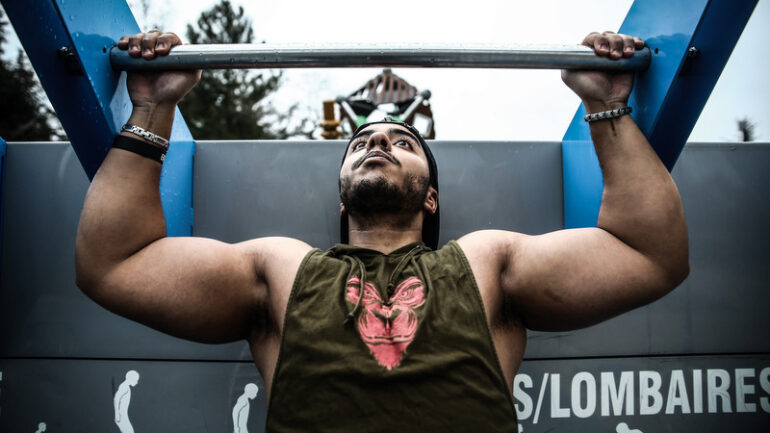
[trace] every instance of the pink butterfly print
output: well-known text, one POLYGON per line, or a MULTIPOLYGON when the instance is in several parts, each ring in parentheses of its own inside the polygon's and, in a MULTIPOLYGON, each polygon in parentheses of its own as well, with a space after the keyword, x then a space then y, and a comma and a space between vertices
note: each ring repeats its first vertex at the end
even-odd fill
MULTIPOLYGON (((419 278, 412 276, 401 282, 397 287, 387 303, 383 302, 375 286, 365 281, 363 298, 361 304, 363 310, 359 316, 357 323, 359 334, 379 364, 389 370, 399 365, 406 349, 414 339, 418 324, 418 319, 414 309, 423 305, 425 296, 423 283, 419 278)), ((348 281, 346 299, 353 304, 358 303, 360 288, 360 280, 357 276, 348 281)))

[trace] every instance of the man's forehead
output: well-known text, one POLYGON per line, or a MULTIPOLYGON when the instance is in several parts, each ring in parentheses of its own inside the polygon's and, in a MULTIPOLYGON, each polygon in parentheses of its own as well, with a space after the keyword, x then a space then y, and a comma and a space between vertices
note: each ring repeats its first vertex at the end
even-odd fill
POLYGON ((416 135, 406 127, 397 123, 392 123, 384 122, 382 123, 375 123, 366 126, 355 134, 351 139, 351 141, 357 137, 370 135, 376 132, 384 132, 390 135, 396 134, 399 135, 406 135, 411 137, 418 142, 420 141, 416 135))

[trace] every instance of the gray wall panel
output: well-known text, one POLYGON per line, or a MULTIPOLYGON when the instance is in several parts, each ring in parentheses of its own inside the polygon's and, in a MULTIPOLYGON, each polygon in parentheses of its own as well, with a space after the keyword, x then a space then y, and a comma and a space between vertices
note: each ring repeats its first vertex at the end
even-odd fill
MULTIPOLYGON (((244 142, 240 141, 220 142, 197 142, 195 172, 195 234, 235 242, 256 237, 277 235, 295 237, 325 250, 339 240, 339 199, 338 188, 339 168, 346 141, 319 141, 292 143, 277 141, 244 142)), ((481 142, 473 143, 438 141, 431 144, 439 169, 440 200, 442 211, 441 244, 471 231, 489 228, 517 230, 529 233, 541 233, 563 228, 562 212, 561 144, 553 142, 537 143, 481 142)))
MULTIPOLYGON (((768 247, 770 238, 770 146, 757 144, 740 146, 711 144, 689 145, 688 157, 677 164, 673 174, 682 192, 690 235, 691 262, 694 270, 681 288, 685 315, 681 322, 688 328, 692 346, 703 352, 759 351, 770 352, 770 251, 768 247)), ((665 328, 659 323, 654 332, 662 332, 665 328)))
POLYGON ((736 146, 727 144, 691 144, 686 147, 672 174, 680 190, 688 222, 691 274, 680 287, 659 301, 590 328, 567 333, 530 333, 527 356, 533 358, 552 358, 576 356, 620 356, 635 353, 656 354, 770 352, 770 315, 766 312, 770 302, 770 254, 767 248, 770 237, 770 196, 767 191, 770 186, 770 144, 753 144, 736 146))
POLYGON ((296 143, 278 141, 234 142, 200 142, 196 144, 194 201, 195 213, 194 235, 217 238, 231 243, 262 236, 292 236, 321 247, 328 247, 338 241, 336 235, 339 231, 337 181, 342 151, 339 142, 319 141, 296 143))
POLYGON ((250 432, 263 432, 266 416, 266 398, 263 381, 252 363, 206 362, 100 361, 96 360, 0 360, 0 432, 35 432, 41 422, 46 423, 46 431, 75 433, 120 432, 114 421, 115 415, 113 399, 128 371, 133 370, 139 373, 138 383, 130 388, 130 402, 127 406, 128 420, 136 432, 193 433, 233 431, 232 411, 247 384, 253 383, 260 389, 255 399, 249 401, 248 426, 250 432))
MULTIPOLYGON (((647 433, 682 432, 722 432, 765 433, 770 425, 770 355, 757 356, 707 356, 572 359, 567 360, 525 361, 511 389, 523 431, 527 433, 563 432, 623 432, 621 425, 647 433)), ((59 360, 0 360, 0 432, 33 432, 42 421, 51 432, 115 432, 113 399, 129 370, 138 372, 140 381, 132 388, 128 417, 136 432, 233 432, 232 412, 247 383, 256 384, 261 391, 249 403, 248 432, 263 432, 266 415, 266 399, 263 382, 251 363, 210 362, 59 360)))
POLYGON ((561 144, 546 142, 537 143, 517 142, 439 142, 434 145, 440 176, 442 215, 442 243, 462 236, 475 230, 492 229, 512 230, 530 234, 540 234, 563 228, 563 216, 561 152, 561 144))
POLYGON ((8 143, 3 223, 2 268, 0 277, 0 357, 91 357, 229 359, 251 359, 247 345, 241 342, 220 346, 197 344, 168 336, 110 313, 87 298, 74 284, 74 246, 77 224, 88 185, 88 181, 71 147, 66 143, 21 144, 8 143))

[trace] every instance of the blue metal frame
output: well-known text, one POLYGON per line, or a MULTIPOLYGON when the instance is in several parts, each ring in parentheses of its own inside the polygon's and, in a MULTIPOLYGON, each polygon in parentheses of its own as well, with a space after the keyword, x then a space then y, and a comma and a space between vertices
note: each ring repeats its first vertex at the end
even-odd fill
MULTIPOLYGON (((125 86, 125 74, 114 73, 109 62, 109 49, 123 35, 136 33, 140 29, 124 0, 75 1, 69 0, 0 0, 26 51, 88 177, 92 178, 106 155, 119 128, 128 118, 132 107, 125 86), (60 47, 67 47, 69 55, 58 54, 60 47)), ((181 115, 177 110, 171 141, 172 145, 163 168, 160 187, 168 234, 174 236, 191 234, 193 224, 192 201, 192 174, 194 147, 193 139, 181 115)))
MULTIPOLYGON (((635 86, 628 103, 634 108, 633 117, 668 169, 672 169, 758 0, 646 0, 634 2, 619 32, 643 37, 654 54, 649 70, 637 74, 635 86), (687 55, 691 47, 697 48, 696 55, 687 55)), ((603 187, 602 175, 587 125, 583 118, 586 109, 581 104, 563 139, 564 209, 566 228, 596 226, 603 187)))

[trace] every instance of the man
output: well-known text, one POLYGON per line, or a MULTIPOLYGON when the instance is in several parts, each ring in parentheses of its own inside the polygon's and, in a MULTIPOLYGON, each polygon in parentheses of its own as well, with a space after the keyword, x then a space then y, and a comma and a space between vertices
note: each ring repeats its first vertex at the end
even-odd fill
MULTIPOLYGON (((500 231, 473 232, 437 250, 439 197, 436 165, 426 143, 412 127, 386 121, 361 127, 347 146, 339 175, 344 244, 323 253, 298 240, 285 238, 256 239, 232 245, 201 238, 167 238, 158 187, 164 140, 170 136, 175 104, 197 81, 201 72, 130 74, 127 82, 134 107, 129 124, 105 159, 87 194, 78 233, 76 253, 78 285, 105 308, 175 336, 211 343, 248 340, 269 400, 267 431, 517 431, 510 387, 524 353, 526 330, 566 330, 587 326, 655 300, 677 286, 688 274, 687 232, 680 198, 671 177, 625 109, 634 75, 565 70, 562 80, 582 98, 588 113, 592 113, 591 132, 603 171, 605 188, 597 227, 559 231, 539 236, 500 231)), ((176 35, 156 31, 122 38, 118 47, 149 60, 180 43, 176 35)), ((589 34, 582 43, 613 59, 630 56, 645 44, 638 38, 606 32, 589 34)))

